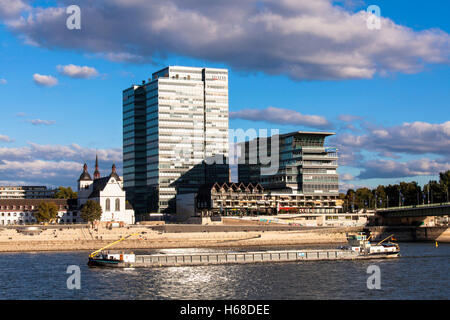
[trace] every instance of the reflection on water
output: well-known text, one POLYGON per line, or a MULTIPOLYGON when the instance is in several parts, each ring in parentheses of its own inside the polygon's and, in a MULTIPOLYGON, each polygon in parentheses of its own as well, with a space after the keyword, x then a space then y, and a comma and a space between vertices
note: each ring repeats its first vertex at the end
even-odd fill
MULTIPOLYGON (((330 261, 228 265, 135 269, 114 269, 88 268, 86 264, 88 253, 84 252, 0 254, 0 299, 7 299, 446 299, 450 298, 449 281, 450 244, 441 244, 437 249, 433 244, 401 243, 402 257, 398 259, 357 261, 330 261), (381 269, 381 290, 369 290, 366 285, 367 277, 366 268, 372 264, 377 264, 381 269), (79 265, 81 269, 81 290, 69 290, 66 286, 67 275, 66 270, 69 265, 79 265)), ((230 249, 177 249, 155 250, 151 252, 169 253, 221 251, 230 249)))

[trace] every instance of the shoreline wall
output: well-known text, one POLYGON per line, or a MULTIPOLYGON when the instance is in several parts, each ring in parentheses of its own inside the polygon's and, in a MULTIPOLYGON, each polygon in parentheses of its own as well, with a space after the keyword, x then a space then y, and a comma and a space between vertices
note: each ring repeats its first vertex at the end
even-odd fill
POLYGON ((125 228, 120 228, 115 230, 103 230, 97 233, 81 229, 60 231, 50 230, 43 231, 40 235, 31 236, 20 234, 13 230, 9 230, 8 234, 0 233, 0 252, 60 251, 87 250, 96 250, 130 233, 143 232, 145 236, 140 240, 135 238, 125 240, 113 246, 112 249, 149 249, 227 247, 254 246, 272 246, 318 244, 341 244, 346 242, 346 232, 362 231, 362 228, 335 228, 300 230, 282 231, 242 231, 220 232, 181 232, 167 233, 144 228, 129 230, 125 228))
POLYGON ((374 239, 380 241, 385 238, 392 234, 394 234, 395 239, 400 242, 424 242, 431 241, 446 242, 450 242, 450 228, 445 226, 443 227, 420 227, 388 226, 376 226, 372 227, 367 227, 363 229, 370 231, 373 235, 374 239))
POLYGON ((13 229, 0 231, 0 252, 68 251, 96 250, 112 242, 132 233, 140 232, 144 235, 141 240, 135 238, 125 240, 113 246, 112 249, 150 249, 228 247, 273 246, 307 245, 318 244, 329 244, 333 246, 346 243, 346 237, 348 233, 366 230, 372 232, 375 241, 380 240, 392 234, 400 242, 429 241, 450 242, 450 229, 446 227, 374 227, 324 228, 303 230, 275 231, 241 231, 219 232, 168 232, 156 231, 146 227, 140 228, 119 228, 111 230, 106 229, 97 231, 88 228, 66 229, 57 230, 49 229, 43 231, 38 235, 31 236, 22 234, 13 229))

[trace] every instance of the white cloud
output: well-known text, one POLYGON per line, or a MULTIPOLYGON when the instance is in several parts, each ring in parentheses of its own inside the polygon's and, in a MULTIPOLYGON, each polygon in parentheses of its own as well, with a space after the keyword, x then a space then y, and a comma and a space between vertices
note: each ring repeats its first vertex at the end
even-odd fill
POLYGON ((7 84, 7 80, 3 78, 0 78, 0 85, 2 85, 7 84))
POLYGON ((439 124, 417 121, 410 123, 404 123, 398 126, 367 128, 367 133, 360 135, 356 135, 345 133, 340 134, 333 138, 338 146, 346 150, 350 148, 357 150, 365 149, 367 151, 394 155, 397 153, 404 153, 414 155, 423 154, 450 155, 450 120, 439 124))
POLYGON ((24 10, 28 10, 30 9, 29 5, 26 4, 26 1, 18 0, 0 0, 0 19, 8 19, 17 18, 24 10))
POLYGON ((375 161, 368 161, 364 163, 363 171, 359 174, 358 178, 362 179, 379 178, 400 178, 417 176, 422 175, 428 176, 431 175, 436 175, 440 172, 450 170, 450 162, 446 159, 439 159, 435 160, 424 158, 420 159, 404 162, 389 160, 385 160, 379 159, 375 161))
POLYGON ((36 73, 33 75, 33 79, 35 83, 42 86, 51 87, 56 85, 57 83, 58 85, 58 81, 55 77, 48 75, 41 75, 36 73))
POLYGON ((355 177, 352 175, 348 173, 344 173, 339 175, 339 179, 343 181, 347 181, 354 180, 355 177))
POLYGON ((95 77, 99 75, 98 71, 95 68, 86 66, 79 66, 71 64, 67 65, 58 65, 57 68, 61 74, 74 78, 85 78, 83 79, 91 78, 95 77))
POLYGON ((248 71, 262 71, 268 74, 282 74, 297 80, 326 79, 352 79, 371 78, 378 73, 384 75, 394 72, 409 73, 419 72, 428 63, 447 63, 449 59, 450 37, 448 33, 435 29, 416 31, 397 24, 388 18, 382 17, 381 30, 368 30, 366 23, 369 14, 364 11, 353 12, 331 0, 284 0, 249 0, 203 1, 167 0, 99 1, 81 0, 76 3, 82 8, 82 29, 76 32, 63 28, 67 16, 63 8, 71 2, 64 0, 57 7, 35 8, 29 10, 30 17, 26 19, 18 16, 18 12, 27 8, 16 9, 17 18, 7 23, 8 27, 31 43, 50 48, 58 47, 75 50, 81 50, 115 61, 138 62, 151 62, 155 59, 163 59, 170 54, 182 55, 198 59, 223 63, 235 68, 248 71))
POLYGON ((18 161, 35 159, 50 160, 58 160, 77 161, 81 163, 95 159, 96 154, 98 154, 99 160, 110 162, 122 162, 122 148, 102 149, 96 149, 83 147, 77 144, 63 145, 43 145, 31 142, 29 142, 27 146, 8 148, 0 148, 0 159, 14 161, 18 161))
POLYGON ((279 124, 286 125, 297 125, 310 127, 317 128, 321 128, 330 127, 331 125, 325 117, 316 115, 305 115, 293 110, 273 107, 268 107, 264 109, 245 109, 238 111, 234 112, 230 112, 230 119, 242 119, 254 121, 262 121, 279 124))
POLYGON ((0 134, 0 142, 12 142, 13 140, 8 136, 0 134))
POLYGON ((47 120, 37 119, 33 119, 31 120, 27 120, 34 125, 51 125, 55 123, 55 121, 53 120, 47 120))
POLYGON ((90 171, 92 173, 96 154, 98 154, 100 165, 100 170, 103 176, 110 173, 112 163, 115 162, 119 171, 122 160, 122 148, 110 149, 95 149, 82 147, 76 144, 66 145, 42 145, 30 142, 27 146, 6 148, 8 147, 0 147, 0 176, 2 181, 6 181, 10 184, 27 184, 75 186, 78 178, 82 171, 82 167, 85 162, 87 163, 90 171))

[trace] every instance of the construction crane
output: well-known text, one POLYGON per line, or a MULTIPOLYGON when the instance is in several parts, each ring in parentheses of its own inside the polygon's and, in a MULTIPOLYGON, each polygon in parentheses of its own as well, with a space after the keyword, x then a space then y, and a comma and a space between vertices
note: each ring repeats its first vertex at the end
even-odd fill
POLYGON ((389 236, 384 239, 375 245, 377 245, 377 246, 381 244, 383 242, 394 236, 394 234, 393 234, 389 236))
POLYGON ((140 233, 134 233, 124 237, 120 238, 120 239, 113 242, 93 252, 89 255, 89 258, 94 258, 97 254, 106 249, 118 243, 131 237, 132 236, 136 235, 140 235, 140 233))

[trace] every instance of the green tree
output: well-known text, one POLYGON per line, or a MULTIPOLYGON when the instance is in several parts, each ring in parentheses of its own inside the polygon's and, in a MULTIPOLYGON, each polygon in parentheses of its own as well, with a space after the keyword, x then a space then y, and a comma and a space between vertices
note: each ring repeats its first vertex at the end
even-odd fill
POLYGON ((67 188, 60 186, 56 192, 54 196, 55 198, 62 199, 76 199, 77 197, 77 192, 74 192, 71 187, 67 187, 67 188))
POLYGON ((374 199, 373 203, 375 207, 375 201, 377 201, 376 206, 378 208, 386 207, 387 200, 386 195, 385 187, 383 185, 379 185, 375 190, 373 190, 374 199))
POLYGON ((440 183, 444 192, 445 196, 445 200, 447 203, 450 199, 450 170, 448 170, 445 172, 440 173, 440 183))
MULTIPOLYGON (((400 190, 404 200, 403 204, 406 206, 415 205, 420 204, 421 190, 420 186, 415 182, 400 182, 399 187, 400 190)), ((400 201, 402 200, 401 198, 400 201)))
POLYGON ((96 202, 92 200, 88 200, 83 206, 81 210, 81 215, 82 219, 86 222, 90 222, 92 223, 97 220, 100 220, 102 213, 102 209, 99 203, 96 202))
POLYGON ((361 209, 369 207, 369 205, 372 199, 372 191, 365 187, 364 188, 360 188, 356 190, 356 200, 358 207, 358 209, 361 209))
POLYGON ((51 222, 55 220, 57 218, 58 214, 58 209, 57 205, 53 202, 40 202, 38 206, 34 213, 34 216, 39 223, 44 222, 51 222))

